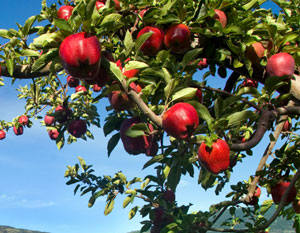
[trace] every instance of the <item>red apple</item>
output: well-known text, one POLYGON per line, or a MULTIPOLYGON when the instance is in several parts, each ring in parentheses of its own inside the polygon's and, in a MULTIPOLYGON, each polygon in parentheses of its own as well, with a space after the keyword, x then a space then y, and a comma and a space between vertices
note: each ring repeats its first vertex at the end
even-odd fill
POLYGON ((133 107, 134 106, 133 102, 129 99, 128 95, 125 92, 118 90, 114 91, 113 91, 108 95, 109 101, 111 105, 116 111, 120 111, 127 110, 133 107))
POLYGON ((57 14, 58 18, 67 20, 71 17, 73 9, 73 7, 71 6, 61 6, 58 11, 57 14))
POLYGON ((194 131, 198 126, 199 124, 199 119, 198 114, 195 108, 191 105, 187 103, 177 103, 170 108, 163 114, 162 125, 164 130, 170 135, 176 138, 182 139, 186 139, 191 136, 194 131))
POLYGON ((196 94, 196 98, 198 99, 199 103, 202 103, 203 98, 201 89, 197 89, 196 94))
POLYGON ((19 126, 18 129, 15 125, 13 128, 13 130, 15 134, 15 135, 19 136, 17 135, 22 135, 23 133, 23 126, 19 126))
POLYGON ((227 18, 226 14, 222 11, 218 9, 213 10, 215 11, 215 15, 214 18, 220 22, 223 28, 226 27, 227 23, 227 18))
POLYGON ((198 63, 198 69, 202 70, 203 69, 208 67, 207 58, 202 58, 198 63))
POLYGON ((97 84, 94 84, 93 87, 93 91, 96 92, 100 92, 102 88, 102 87, 97 84))
MULTIPOLYGON (((105 5, 106 1, 107 0, 99 0, 101 1, 96 1, 96 6, 97 10, 98 10, 105 5)), ((117 10, 121 10, 120 3, 118 0, 112 0, 114 1, 115 9, 117 10)))
POLYGON ((215 174, 217 174, 229 168, 230 164, 230 149, 226 141, 222 140, 223 139, 219 139, 213 143, 211 147, 208 147, 203 141, 201 144, 198 151, 198 158, 203 165, 204 165, 206 169, 215 174))
POLYGON ((300 200, 296 199, 293 201, 293 208, 295 212, 295 213, 299 214, 300 212, 300 200))
POLYGON ((139 32, 137 36, 137 38, 138 38, 145 33, 149 32, 153 32, 153 34, 145 41, 141 47, 141 50, 144 55, 153 56, 155 56, 161 48, 163 43, 163 37, 164 37, 163 33, 159 28, 148 26, 147 26, 142 29, 139 32))
POLYGON ((67 121, 71 114, 71 110, 61 105, 57 107, 56 106, 55 113, 55 120, 56 120, 60 123, 62 123, 66 121, 67 121))
POLYGON ((164 37, 164 42, 165 46, 171 50, 173 52, 178 54, 182 54, 187 51, 190 47, 191 41, 191 35, 189 27, 183 24, 178 24, 171 26, 167 31, 164 37))
POLYGON ((0 130, 0 140, 3 140, 6 136, 6 132, 4 130, 0 130))
POLYGON ((23 115, 19 117, 18 121, 21 125, 26 126, 28 125, 29 120, 27 116, 25 115, 23 115))
POLYGON ((258 202, 258 200, 261 194, 261 189, 257 186, 251 200, 249 200, 251 201, 246 204, 250 205, 256 205, 258 202))
POLYGON ((254 65, 259 65, 260 63, 261 58, 264 56, 265 49, 261 42, 255 42, 248 47, 247 47, 245 55, 252 63, 254 65))
POLYGON ((87 129, 87 126, 86 121, 79 119, 77 120, 75 120, 71 121, 71 122, 68 126, 68 132, 72 135, 77 138, 79 138, 86 133, 87 129))
POLYGON ((96 1, 95 5, 96 5, 97 10, 98 10, 106 5, 105 4, 105 3, 101 1, 96 1))
POLYGON ((285 132, 289 131, 291 129, 291 125, 289 121, 290 120, 286 120, 283 126, 282 131, 285 132))
POLYGON ((45 115, 44 120, 44 122, 46 126, 50 126, 54 123, 55 119, 55 117, 53 116, 45 115))
POLYGON ((175 195, 173 191, 169 189, 167 189, 163 194, 163 199, 169 202, 169 203, 173 203, 175 200, 175 195))
POLYGON ((258 82, 255 80, 251 79, 247 79, 243 81, 242 86, 243 87, 252 87, 257 88, 258 86, 258 82))
POLYGON ((295 61, 293 57, 290 54, 286 53, 278 53, 274 55, 273 55, 268 59, 266 68, 268 75, 272 77, 273 76, 283 77, 284 76, 292 76, 294 72, 295 68, 295 61))
POLYGON ((58 138, 59 134, 58 130, 56 129, 51 129, 53 130, 49 130, 48 133, 49 136, 51 140, 56 140, 58 138))
POLYGON ((79 79, 76 78, 72 76, 68 76, 67 79, 67 83, 69 87, 73 88, 78 86, 79 84, 79 79))
POLYGON ((64 67, 70 75, 82 79, 94 79, 98 74, 100 65, 101 55, 101 46, 99 41, 97 37, 88 34, 84 32, 73 34, 65 38, 61 44, 59 49, 59 53, 62 63, 64 67))
POLYGON ((87 90, 85 86, 79 85, 75 88, 76 93, 77 92, 87 92, 87 90))
MULTIPOLYGON (((290 182, 286 181, 280 181, 280 182, 276 184, 277 185, 271 187, 271 192, 272 198, 275 204, 279 204, 282 197, 290 184, 290 182)), ((296 198, 297 192, 296 188, 293 186, 289 193, 286 201, 285 204, 286 205, 292 202, 296 198)))

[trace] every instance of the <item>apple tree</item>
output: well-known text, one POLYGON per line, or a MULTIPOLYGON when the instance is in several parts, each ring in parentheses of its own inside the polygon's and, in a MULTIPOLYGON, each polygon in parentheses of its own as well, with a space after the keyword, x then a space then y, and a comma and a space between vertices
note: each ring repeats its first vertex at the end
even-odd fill
POLYGON ((279 215, 294 220, 296 230, 300 233, 300 205, 297 195, 299 189, 300 143, 298 118, 300 114, 300 50, 299 46, 300 0, 272 0, 279 8, 278 14, 261 7, 265 0, 118 0, 59 0, 51 5, 42 0, 40 14, 28 18, 23 26, 19 24, 17 29, 0 29, 0 36, 7 41, 1 45, 1 72, 0 85, 8 85, 16 79, 27 79, 27 84, 19 89, 18 98, 26 100, 25 111, 11 121, 0 121, 0 139, 5 140, 6 133, 12 131, 19 136, 32 125, 31 119, 41 119, 51 138, 59 149, 78 140, 89 140, 94 138, 89 128, 93 125, 103 129, 105 136, 109 138, 107 151, 108 157, 119 142, 130 156, 149 156, 144 168, 152 166, 155 173, 131 179, 121 172, 100 176, 81 157, 78 164, 69 166, 65 174, 67 185, 74 185, 74 192, 89 196, 89 207, 93 206, 98 197, 106 197, 105 216, 111 212, 116 198, 123 198, 123 207, 131 206, 129 213, 130 220, 138 213, 145 218, 141 231, 162 232, 264 232, 279 215), (223 202, 212 205, 208 211, 189 212, 189 206, 177 204, 175 200, 177 185, 184 174, 198 179, 199 188, 214 190, 216 195, 222 193, 225 185, 230 184, 231 191, 223 202), (242 163, 245 158, 252 155, 252 149, 260 143, 264 135, 269 135, 269 142, 259 161, 248 182, 231 183, 230 177, 236 163, 242 163), (261 189, 267 189, 273 200, 258 204, 261 189), (106 116, 99 115, 97 104, 109 99, 106 116), (210 79, 226 78, 226 85, 222 88, 215 88, 210 79), (215 224, 227 209, 233 217, 224 221, 221 227, 215 224), (270 218, 263 217, 273 204, 278 206, 270 218), (244 218, 235 217, 237 206, 241 207, 244 218), (135 206, 133 201, 138 198, 143 200, 144 206, 135 206), (105 124, 100 127, 100 119, 105 119, 105 124))

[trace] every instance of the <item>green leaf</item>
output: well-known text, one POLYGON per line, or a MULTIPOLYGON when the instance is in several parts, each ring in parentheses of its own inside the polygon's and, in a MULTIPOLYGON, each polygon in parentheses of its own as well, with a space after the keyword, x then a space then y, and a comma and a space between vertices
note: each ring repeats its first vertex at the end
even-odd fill
POLYGON ((122 19, 122 15, 121 15, 117 13, 113 13, 104 17, 104 18, 100 25, 100 29, 102 27, 104 28, 111 29, 115 30, 121 27, 122 27, 123 23, 121 19, 122 19))
POLYGON ((109 157, 114 149, 118 143, 120 139, 120 133, 116 133, 118 134, 113 135, 108 142, 107 147, 108 153, 108 157, 109 157))
POLYGON ((175 166, 173 167, 172 167, 169 174, 168 175, 167 182, 167 186, 171 188, 169 189, 176 190, 176 188, 180 180, 181 174, 181 170, 180 166, 175 166))
POLYGON ((7 38, 5 39, 10 39, 13 37, 9 35, 9 31, 4 29, 0 29, 0 37, 7 38))
POLYGON ((228 126, 231 127, 236 127, 243 123, 243 121, 245 121, 249 119, 252 119, 256 117, 255 113, 253 111, 245 110, 244 111, 238 112, 236 112, 226 117, 226 120, 228 120, 228 126))
POLYGON ((255 5, 259 5, 257 3, 259 2, 256 0, 251 0, 251 1, 241 7, 246 11, 247 11, 254 7, 255 5))
POLYGON ((197 111, 199 117, 205 121, 207 122, 209 128, 212 128, 212 125, 214 121, 214 119, 210 114, 207 108, 203 105, 197 101, 189 101, 187 102, 194 106, 197 111))
POLYGON ((137 206, 133 208, 132 208, 129 213, 129 219, 131 219, 135 216, 137 211, 139 207, 137 206))
POLYGON ((86 163, 83 158, 82 158, 78 156, 79 157, 77 157, 80 163, 80 165, 83 171, 85 171, 87 167, 86 164, 86 163))
POLYGON ((195 97, 197 90, 197 88, 195 88, 187 87, 189 88, 185 88, 178 91, 172 96, 172 101, 173 101, 181 99, 191 99, 195 97))
POLYGON ((33 24, 37 18, 37 16, 33 16, 29 17, 26 21, 22 30, 23 35, 26 37, 28 34, 33 24))
POLYGON ((56 18, 58 19, 54 19, 54 25, 60 29, 65 31, 73 33, 71 32, 73 31, 69 23, 64 19, 60 19, 56 18))
POLYGON ((127 54, 129 54, 133 48, 134 47, 134 43, 131 33, 130 34, 129 30, 127 30, 126 33, 124 40, 124 45, 126 49, 127 54))
POLYGON ((142 136, 144 136, 146 131, 148 131, 148 128, 146 124, 144 123, 140 123, 136 124, 129 128, 126 132, 126 136, 128 136, 134 138, 142 136))
POLYGON ((195 60, 199 54, 203 51, 203 48, 195 48, 197 49, 193 49, 185 53, 185 54, 181 63, 182 69, 184 69, 190 62, 195 60))
POLYGON ((27 49, 23 49, 25 50, 21 50, 21 52, 20 52, 22 56, 33 57, 38 57, 40 56, 40 52, 39 52, 35 50, 27 49))
POLYGON ((129 61, 125 66, 125 70, 140 69, 146 68, 150 66, 149 65, 143 62, 135 61, 129 61))
POLYGON ((295 229, 296 233, 300 233, 300 214, 296 214, 294 219, 294 223, 293 226, 295 229))
POLYGON ((208 171, 207 169, 202 167, 200 172, 199 175, 198 180, 198 184, 202 184, 201 185, 206 191, 209 188, 213 187, 213 185, 217 177, 217 176, 208 171))
POLYGON ((13 76, 14 68, 15 63, 14 65, 14 59, 12 58, 8 58, 6 59, 5 60, 7 68, 8 71, 11 76, 13 76))
POLYGON ((131 201, 132 200, 131 197, 132 196, 128 196, 124 199, 123 204, 123 208, 126 208, 131 201))
POLYGON ((164 157, 164 155, 157 155, 155 156, 148 161, 144 164, 143 169, 147 168, 148 167, 157 162, 160 162, 164 157))
POLYGON ((86 6, 86 14, 85 18, 88 20, 92 18, 91 17, 95 8, 95 6, 96 0, 90 0, 86 6))
POLYGON ((32 72, 35 72, 39 70, 49 63, 50 62, 55 58, 58 56, 58 48, 54 49, 49 50, 46 54, 43 54, 33 63, 32 68, 32 72))
POLYGON ((112 199, 108 201, 105 207, 104 214, 106 217, 109 213, 110 214, 114 207, 115 200, 113 199, 112 199))
POLYGON ((152 32, 148 32, 143 34, 138 38, 137 39, 135 43, 135 50, 138 51, 139 51, 144 42, 154 33, 152 32))
POLYGON ((267 200, 263 201, 263 202, 260 209, 260 214, 265 215, 266 212, 270 209, 273 204, 273 200, 267 200))
POLYGON ((109 62, 110 70, 119 81, 122 82, 124 78, 122 72, 118 66, 117 66, 115 62, 109 62))

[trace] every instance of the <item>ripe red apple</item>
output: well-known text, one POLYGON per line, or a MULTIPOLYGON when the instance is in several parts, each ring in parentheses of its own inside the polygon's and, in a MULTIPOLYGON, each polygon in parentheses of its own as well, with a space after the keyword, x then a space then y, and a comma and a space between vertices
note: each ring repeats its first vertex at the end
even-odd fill
POLYGON ((215 11, 215 15, 214 18, 220 22, 223 28, 225 28, 227 24, 227 18, 226 14, 222 11, 218 9, 213 10, 215 11))
POLYGON ((79 84, 79 79, 76 78, 72 76, 68 76, 67 79, 67 83, 69 87, 73 88, 78 86, 79 84))
POLYGON ((245 55, 252 63, 254 65, 259 65, 260 63, 261 58, 264 56, 265 49, 261 42, 256 42, 247 47, 245 55))
POLYGON ((61 6, 58 11, 57 14, 58 18, 67 20, 71 17, 73 9, 73 7, 72 6, 68 6, 64 5, 66 6, 61 6))
POLYGON ((268 59, 266 68, 268 75, 272 77, 273 76, 283 77, 284 76, 292 76, 294 72, 295 68, 295 61, 293 57, 290 54, 286 53, 282 52, 284 53, 278 53, 274 55, 273 55, 268 59))
POLYGON ((137 39, 145 33, 149 32, 153 32, 153 34, 145 41, 141 47, 141 50, 144 55, 153 56, 155 56, 161 48, 163 43, 163 39, 164 37, 163 33, 159 28, 148 26, 145 27, 138 32, 137 39))
POLYGON ((185 139, 186 139, 191 136, 195 129, 198 127, 199 123, 199 119, 198 114, 195 108, 191 105, 187 103, 177 103, 170 108, 163 114, 162 125, 164 130, 170 135, 176 138, 185 139))
POLYGON ((202 103, 203 99, 202 93, 201 89, 197 89, 196 94, 196 98, 198 99, 199 103, 202 103))
POLYGON ((258 200, 261 194, 261 189, 257 186, 251 200, 249 200, 251 201, 246 204, 250 205, 256 205, 258 202, 258 200))
POLYGON ((55 117, 53 116, 45 115, 44 120, 44 122, 46 126, 50 126, 54 123, 55 119, 55 117))
POLYGON ((79 85, 75 88, 75 92, 87 92, 87 90, 85 86, 79 85))
POLYGON ((97 10, 98 10, 106 5, 105 4, 105 3, 101 1, 96 1, 95 5, 96 5, 97 10))
POLYGON ((19 136, 17 135, 22 135, 23 133, 23 129, 24 131, 23 126, 19 126, 18 128, 15 126, 14 125, 13 130, 15 134, 15 135, 19 136))
POLYGON ((133 107, 134 106, 133 102, 129 99, 128 95, 125 92, 118 90, 114 91, 113 91, 108 95, 109 101, 111 105, 116 111, 120 111, 127 110, 133 107))
POLYGON ((183 24, 178 24, 171 26, 166 32, 166 33, 164 37, 164 42, 165 46, 171 50, 173 52, 178 54, 182 54, 187 51, 190 47, 191 41, 191 35, 189 27, 183 24))
POLYGON ((242 86, 243 87, 252 87, 257 88, 258 86, 258 82, 255 80, 251 79, 247 79, 243 81, 242 86))
POLYGON ((96 92, 100 92, 102 88, 102 87, 97 84, 94 84, 93 87, 93 91, 96 92))
POLYGON ((56 129, 51 129, 53 130, 49 130, 48 133, 49 136, 51 140, 56 140, 58 138, 59 134, 58 130, 56 129))
POLYGON ((57 107, 56 106, 55 113, 55 120, 59 122, 59 123, 63 123, 63 122, 67 121, 71 114, 71 110, 61 105, 57 107))
POLYGON ((71 122, 68 126, 68 132, 72 135, 77 138, 79 138, 86 133, 87 129, 87 125, 85 120, 77 119, 79 120, 75 120, 71 121, 71 122))
POLYGON ((295 212, 295 213, 299 214, 300 212, 300 200, 296 199, 293 201, 293 208, 295 212))
POLYGON ((28 125, 29 120, 27 116, 25 115, 23 115, 19 117, 18 121, 21 125, 26 126, 28 125))
POLYGON ((172 190, 168 189, 163 193, 163 199, 169 202, 169 203, 173 203, 175 200, 175 194, 172 190))
POLYGON ((198 69, 201 70, 208 67, 207 58, 202 58, 198 63, 198 69))
POLYGON ((283 126, 282 131, 285 132, 289 131, 291 128, 291 123, 288 121, 290 120, 286 120, 283 126))
MULTIPOLYGON (((290 184, 290 182, 286 181, 280 181, 280 182, 276 184, 277 185, 271 187, 271 192, 272 198, 275 204, 279 204, 282 197, 290 184)), ((285 204, 286 205, 292 202, 296 198, 297 192, 296 188, 293 186, 289 193, 286 201, 285 204)))
POLYGON ((0 140, 3 140, 6 136, 6 132, 4 130, 0 130, 0 140))
POLYGON ((64 67, 70 75, 82 79, 94 79, 98 74, 100 65, 101 55, 101 46, 99 41, 97 37, 88 34, 84 32, 73 34, 65 38, 61 44, 59 49, 59 53, 62 63, 64 67))
POLYGON ((201 144, 198 151, 198 158, 203 165, 204 165, 206 169, 215 174, 217 174, 229 168, 230 164, 230 149, 226 141, 222 140, 223 139, 219 139, 213 143, 211 147, 208 147, 203 141, 201 144))

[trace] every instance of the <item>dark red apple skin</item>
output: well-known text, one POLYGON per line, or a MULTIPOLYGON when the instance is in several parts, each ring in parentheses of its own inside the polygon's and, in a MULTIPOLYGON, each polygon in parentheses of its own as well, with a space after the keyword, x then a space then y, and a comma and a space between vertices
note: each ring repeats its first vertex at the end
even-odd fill
MULTIPOLYGON (((279 204, 282 197, 290 184, 290 182, 286 181, 280 181, 280 182, 276 184, 277 185, 271 187, 271 194, 273 201, 275 204, 279 204)), ((286 205, 294 201, 295 197, 296 199, 297 192, 296 188, 293 186, 289 193, 286 201, 285 204, 286 205)))
POLYGON ((44 120, 44 122, 46 126, 50 126, 54 124, 55 120, 55 117, 53 116, 45 115, 44 120))
POLYGON ((177 103, 167 110, 163 115, 162 125, 164 130, 170 135, 176 138, 181 139, 186 139, 191 136, 194 131, 198 126, 199 124, 199 119, 198 114, 195 108, 191 105, 187 103, 177 103))
POLYGON ((67 20, 71 17, 73 9, 73 7, 71 6, 61 6, 58 11, 57 14, 58 18, 67 20))
POLYGON ((187 51, 190 47, 191 41, 191 35, 189 27, 183 24, 178 24, 171 26, 166 32, 164 38, 164 43, 167 48, 168 48, 174 53, 178 54, 182 54, 187 51))
POLYGON ((16 136, 17 135, 18 136, 23 134, 23 129, 24 131, 23 126, 19 126, 18 129, 15 125, 13 128, 13 130, 16 136))
POLYGON ((0 140, 2 140, 6 138, 6 132, 4 130, 0 130, 0 140))
POLYGON ((79 138, 86 133, 87 129, 87 126, 86 121, 79 119, 77 120, 75 120, 71 121, 71 122, 68 126, 68 132, 72 135, 77 138, 79 138))
POLYGON ((265 49, 262 44, 263 43, 257 42, 256 42, 247 47, 245 55, 252 63, 252 64, 256 66, 260 65, 260 61, 264 55, 265 49))
POLYGON ((164 35, 162 31, 158 28, 149 26, 147 26, 145 27, 138 32, 137 38, 148 32, 153 32, 153 34, 145 41, 141 47, 141 50, 144 55, 151 56, 155 56, 160 50, 162 48, 164 35))
POLYGON ((94 79, 98 74, 100 65, 101 55, 101 46, 99 41, 97 37, 89 35, 83 31, 79 33, 73 34, 65 38, 61 44, 59 49, 59 53, 62 63, 64 67, 71 76, 76 77, 80 79, 94 79))
POLYGON ((258 82, 255 80, 251 79, 247 79, 243 81, 242 86, 243 87, 252 87, 257 88, 258 86, 258 82))
POLYGON ((21 125, 26 126, 28 125, 29 121, 28 117, 25 115, 23 115, 19 117, 18 121, 21 125))
POLYGON ((286 120, 283 126, 282 131, 285 132, 289 131, 291 128, 291 123, 287 120, 286 120))
POLYGON ((51 129, 53 130, 49 130, 48 133, 49 136, 51 140, 56 140, 58 138, 59 134, 58 130, 56 129, 51 129))
POLYGON ((55 112, 55 120, 59 122, 59 123, 63 123, 63 122, 67 121, 71 114, 71 110, 66 108, 66 107, 59 105, 61 106, 56 107, 55 112))
POLYGON ((122 111, 127 110, 133 107, 134 106, 133 102, 129 99, 128 95, 125 92, 118 90, 111 92, 108 97, 111 105, 116 111, 122 111))
POLYGON ((101 1, 96 1, 95 5, 97 9, 98 10, 106 5, 105 4, 105 3, 101 1))
POLYGON ((196 93, 196 97, 200 104, 201 102, 202 104, 203 99, 203 95, 201 89, 197 89, 196 93))
POLYGON ((208 170, 214 174, 217 174, 228 169, 230 165, 230 149, 226 141, 222 140, 223 139, 218 139, 217 141, 213 143, 211 148, 209 148, 203 141, 201 144, 198 151, 198 158, 200 161, 206 168, 208 170))
POLYGON ((267 62, 266 70, 269 76, 276 76, 280 77, 287 76, 291 76, 294 74, 295 66, 295 61, 293 57, 290 54, 286 53, 282 52, 284 53, 278 53, 270 57, 267 62))
POLYGON ((102 88, 102 87, 97 84, 94 84, 93 87, 93 91, 96 92, 100 92, 102 88))
POLYGON ((227 24, 227 18, 226 14, 222 11, 218 9, 213 10, 215 11, 215 15, 214 18, 220 22, 223 28, 225 28, 227 24))
POLYGON ((67 83, 69 87, 74 88, 78 86, 79 84, 79 79, 76 78, 72 76, 68 76, 67 79, 67 83))
POLYGON ((75 88, 75 92, 87 92, 87 90, 85 86, 79 85, 75 88))
POLYGON ((198 63, 198 69, 201 70, 208 67, 207 58, 202 58, 198 63))
POLYGON ((175 194, 172 190, 168 189, 163 193, 163 199, 170 203, 173 203, 175 200, 175 194))

